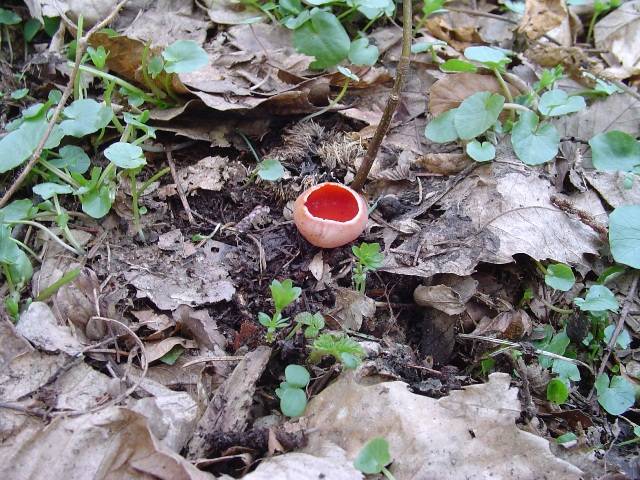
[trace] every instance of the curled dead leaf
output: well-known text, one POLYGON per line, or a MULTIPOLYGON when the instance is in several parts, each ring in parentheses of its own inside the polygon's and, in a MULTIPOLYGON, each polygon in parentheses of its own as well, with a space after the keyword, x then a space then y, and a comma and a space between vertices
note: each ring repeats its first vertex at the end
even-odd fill
MULTIPOLYGON (((447 76, 435 82, 429 92, 429 111, 432 115, 436 116, 449 110, 458 107, 463 100, 477 92, 490 92, 505 95, 498 81, 494 76, 471 73, 459 73, 447 76)), ((516 96, 520 94, 516 87, 508 83, 512 96, 516 96)))
POLYGON ((520 33, 524 33, 530 40, 535 40, 539 38, 544 34, 557 27, 568 18, 568 11, 564 0, 526 0, 525 5, 525 13, 521 20, 518 29, 520 33))
POLYGON ((528 314, 523 310, 503 312, 493 318, 484 317, 477 326, 473 333, 475 335, 496 335, 500 338, 511 340, 519 340, 526 336, 531 334, 532 328, 532 322, 528 314))
POLYGON ((94 271, 86 267, 81 269, 80 273, 73 282, 62 286, 58 291, 54 299, 54 306, 57 311, 59 317, 63 322, 70 321, 90 339, 97 340, 103 337, 106 331, 104 323, 100 321, 94 322, 90 322, 90 319, 98 314, 96 310, 97 295, 100 287, 100 283, 94 271), (90 323, 92 328, 88 328, 90 323))

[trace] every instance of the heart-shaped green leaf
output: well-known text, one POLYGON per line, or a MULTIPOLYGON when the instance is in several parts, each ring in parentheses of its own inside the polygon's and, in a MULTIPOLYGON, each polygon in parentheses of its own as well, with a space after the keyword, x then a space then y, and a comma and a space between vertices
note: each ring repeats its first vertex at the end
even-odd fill
POLYGON ((350 50, 350 40, 346 31, 336 16, 328 12, 315 8, 311 12, 310 20, 294 31, 293 46, 300 52, 317 59, 309 66, 314 69, 322 69, 334 66, 346 58, 350 50))
POLYGON ((574 113, 586 108, 586 103, 583 97, 579 96, 570 96, 565 92, 559 89, 556 89, 545 92, 541 97, 538 105, 538 109, 540 113, 546 116, 559 116, 567 114, 574 113))
POLYGON ((588 141, 592 151, 592 159, 594 167, 599 170, 608 171, 613 171, 617 170, 626 171, 633 171, 636 167, 640 166, 640 142, 630 135, 624 132, 613 130, 595 136, 588 141))
POLYGON ((510 63, 510 59, 503 50, 497 48, 482 46, 472 46, 465 49, 464 56, 469 60, 481 63, 489 68, 494 68, 503 69, 506 64, 510 63))
POLYGON ((560 263, 556 264, 548 265, 545 277, 545 283, 556 290, 567 291, 571 289, 575 283, 575 276, 571 268, 565 264, 560 263))
POLYGON ((383 468, 391 462, 391 456, 389 450, 389 444, 383 437, 376 437, 367 442, 359 453, 354 462, 354 467, 358 470, 366 474, 376 474, 382 472, 383 468))
POLYGON ((351 46, 348 55, 349 60, 355 65, 365 65, 369 66, 373 65, 377 62, 379 54, 378 47, 369 44, 369 38, 360 38, 351 42, 351 46))
POLYGON ((528 165, 538 165, 554 159, 557 154, 560 140, 560 136, 555 127, 549 123, 545 123, 539 124, 539 120, 536 114, 527 110, 526 112, 521 112, 519 120, 513 125, 511 140, 514 150, 519 159, 528 165))
POLYGON ((459 137, 464 140, 469 140, 483 133, 496 123, 501 112, 505 101, 504 97, 498 94, 487 92, 478 92, 465 99, 456 110, 454 116, 454 125, 459 137))
POLYGON ((480 143, 479 141, 473 140, 466 145, 466 152, 469 157, 478 162, 485 162, 493 160, 495 157, 496 151, 494 145, 489 142, 484 142, 480 143))
MULTIPOLYGON (((44 134, 47 128, 47 122, 43 114, 36 118, 23 121, 20 126, 3 137, 0 141, 0 174, 8 171, 24 163, 34 152, 40 140, 44 134)), ((55 125, 45 145, 45 149, 51 149, 57 147, 64 136, 64 133, 58 125, 55 125)))
POLYGON ((139 146, 124 142, 116 142, 105 149, 104 154, 107 158, 117 166, 124 169, 130 169, 137 168, 146 164, 146 160, 143 151, 139 146))
POLYGON ((554 378, 548 383, 547 388, 547 399, 552 402, 558 404, 564 403, 567 399, 569 395, 569 390, 567 386, 564 381, 558 378, 554 378))
POLYGON ((81 99, 75 101, 63 110, 63 116, 66 118, 60 123, 60 127, 65 134, 79 138, 97 131, 107 126, 110 122, 113 116, 113 112, 111 108, 92 99, 81 99))
POLYGON ((50 164, 58 168, 64 169, 65 168, 69 170, 70 172, 83 174, 87 171, 90 165, 90 159, 83 149, 74 145, 68 145, 60 148, 59 152, 60 158, 53 159, 49 161, 50 164))
POLYGON ((52 197, 56 194, 65 194, 72 193, 73 189, 68 185, 64 184, 60 184, 52 182, 47 182, 33 186, 33 192, 41 197, 46 200, 52 197))
POLYGON ((603 373, 596 380, 595 385, 598 397, 598 401, 603 408, 611 415, 621 415, 634 405, 635 401, 635 393, 633 385, 622 376, 614 376, 609 383, 608 375, 603 373))
POLYGON ((640 269, 640 205, 625 205, 616 208, 610 215, 609 220, 609 240, 612 256, 618 262, 635 268, 640 269))
POLYGON ((579 370, 575 364, 566 360, 554 359, 553 361, 552 372, 558 374, 561 379, 576 381, 580 381, 581 377, 579 370))
POLYGON ((592 285, 589 289, 584 299, 579 297, 574 299, 574 303, 583 311, 596 312, 601 312, 608 311, 617 312, 619 305, 613 293, 607 287, 600 285, 592 285))
POLYGON ((473 64, 459 59, 451 59, 446 61, 439 66, 440 70, 447 73, 462 72, 470 72, 474 73, 477 71, 477 67, 473 64))
POLYGON ((209 58, 205 50, 195 42, 190 40, 178 40, 167 47, 162 53, 165 63, 164 68, 167 73, 184 73, 194 71, 203 67, 209 63, 209 58))
POLYGON ((266 159, 257 164, 257 172, 258 176, 264 180, 271 181, 276 181, 282 178, 285 172, 284 168, 280 162, 276 159, 266 159))
POLYGON ((428 123, 425 129, 425 134, 426 138, 434 142, 441 143, 451 142, 458 139, 458 135, 454 123, 454 117, 457 109, 451 109, 435 117, 432 121, 428 123))

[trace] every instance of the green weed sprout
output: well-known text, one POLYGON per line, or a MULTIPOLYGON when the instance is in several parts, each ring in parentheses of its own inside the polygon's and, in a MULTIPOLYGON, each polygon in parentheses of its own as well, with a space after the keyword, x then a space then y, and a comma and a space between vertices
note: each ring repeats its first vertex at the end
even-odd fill
POLYGON ((354 467, 358 470, 366 474, 376 474, 383 473, 388 480, 395 480, 395 478, 386 467, 392 460, 389 450, 389 444, 386 439, 379 437, 375 437, 366 443, 354 461, 354 467))
POLYGON ((352 246, 352 252, 356 258, 356 262, 352 277, 355 288, 357 291, 364 294, 366 285, 366 278, 368 272, 376 270, 381 267, 384 259, 383 255, 380 251, 380 245, 377 243, 363 243, 358 246, 352 246))
POLYGON ((298 365, 288 365, 285 370, 285 382, 281 382, 280 387, 276 389, 276 394, 280 399, 280 409, 285 416, 292 417, 302 416, 307 404, 307 396, 304 390, 310 381, 310 375, 305 367, 298 365))
POLYGON ((263 312, 258 312, 258 319, 261 324, 267 328, 266 341, 270 343, 273 342, 276 331, 289 325, 288 318, 282 316, 282 311, 299 297, 301 293, 301 288, 293 286, 292 280, 287 279, 282 282, 274 279, 270 286, 271 293, 274 305, 274 312, 271 317, 267 314, 263 312))
POLYGON ((310 363, 317 363, 325 356, 332 356, 338 362, 342 363, 346 368, 353 369, 359 365, 365 353, 360 345, 346 335, 322 334, 314 341, 309 358, 310 363))
POLYGON ((325 325, 324 317, 319 313, 312 314, 309 312, 301 312, 294 317, 295 326, 287 336, 287 340, 291 338, 304 326, 306 327, 304 331, 304 337, 308 339, 316 338, 319 334, 320 331, 325 325))

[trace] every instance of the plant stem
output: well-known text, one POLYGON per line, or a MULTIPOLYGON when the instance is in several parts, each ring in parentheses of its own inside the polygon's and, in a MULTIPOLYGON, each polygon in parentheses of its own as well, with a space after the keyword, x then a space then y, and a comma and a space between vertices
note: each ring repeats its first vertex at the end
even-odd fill
POLYGON ((12 241, 26 251, 34 258, 40 262, 41 261, 36 253, 29 247, 26 244, 19 240, 12 237, 9 237, 11 241, 12 241))
POLYGON ((564 309, 557 307, 550 303, 541 297, 539 297, 538 300, 551 310, 561 314, 571 314, 575 312, 571 309, 564 309))
POLYGON ((144 193, 149 186, 163 176, 170 172, 170 167, 166 167, 157 172, 143 183, 138 191, 140 195, 144 195, 144 193))
POLYGON ((140 224, 140 219, 138 199, 138 193, 136 175, 135 170, 132 169, 127 172, 130 180, 130 187, 132 199, 131 203, 134 223, 134 228, 141 240, 144 240, 144 235, 141 229, 140 224))
MULTIPOLYGON (((58 222, 58 225, 61 229, 65 237, 74 248, 79 252, 83 252, 83 249, 77 241, 69 229, 68 225, 60 225, 58 222)), ((64 213, 59 203, 58 199, 57 194, 53 195, 54 204, 58 217, 62 216, 64 213)))
POLYGON ((528 111, 533 113, 532 110, 527 107, 526 106, 514 103, 506 103, 502 106, 504 110, 513 110, 524 111, 528 111))
POLYGON ((59 279, 41 291, 36 298, 36 301, 46 301, 50 297, 56 293, 62 286, 75 280, 80 273, 80 268, 77 268, 65 273, 60 279, 59 279))
POLYGON ((141 97, 148 102, 157 105, 162 103, 149 95, 139 88, 128 82, 116 76, 87 65, 80 65, 78 70, 89 73, 106 81, 113 81, 117 85, 124 88, 141 97))
POLYGON ((400 100, 405 78, 409 71, 412 34, 412 0, 403 0, 403 22, 402 53, 397 68, 396 76, 393 88, 388 98, 383 114, 373 137, 370 142, 364 159, 351 186, 356 191, 361 191, 367 179, 370 170, 377 156, 378 151, 383 140, 388 130, 397 106, 400 100))
POLYGON ((491 69, 494 73, 509 103, 513 103, 513 98, 511 93, 499 70, 496 68, 491 69))
POLYGON ((386 467, 382 467, 382 472, 387 479, 390 480, 396 480, 395 478, 391 473, 386 467))
POLYGON ((350 8, 339 15, 337 17, 338 20, 342 20, 344 18, 357 10, 357 7, 352 7, 350 8))
POLYGON ((64 249, 69 251, 79 256, 82 252, 78 252, 72 247, 68 245, 53 233, 50 229, 43 225, 37 222, 26 220, 20 220, 18 221, 5 221, 2 223, 9 224, 20 224, 29 225, 37 228, 42 230, 64 249))
POLYGON ((70 176, 58 168, 50 164, 47 160, 39 159, 38 163, 43 167, 51 172, 70 185, 77 190, 81 186, 70 176))
POLYGON ((347 91, 349 84, 349 78, 347 78, 343 86, 337 96, 325 107, 318 111, 304 117, 299 122, 303 122, 315 117, 323 114, 333 108, 343 98, 347 91))
POLYGON ((594 11, 594 13, 589 24, 588 30, 587 32, 586 41, 587 43, 591 42, 594 28, 596 22, 599 16, 600 12, 598 11, 594 11))

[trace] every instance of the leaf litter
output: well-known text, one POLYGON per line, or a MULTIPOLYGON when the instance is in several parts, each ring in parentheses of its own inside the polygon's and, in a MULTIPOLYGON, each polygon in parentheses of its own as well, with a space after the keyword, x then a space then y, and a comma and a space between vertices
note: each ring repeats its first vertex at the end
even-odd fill
MULTIPOLYGON (((589 142, 594 136, 614 130, 638 137, 637 2, 593 7, 606 9, 588 28, 594 11, 554 0, 473 4, 426 2, 416 7, 414 49, 407 81, 365 189, 373 211, 363 240, 381 244, 385 262, 368 272, 365 292, 356 291, 351 276, 354 260, 349 247, 323 251, 308 245, 296 232, 286 207, 303 189, 326 180, 351 182, 383 116, 401 54, 401 28, 366 10, 384 2, 370 2, 343 16, 380 55, 374 65, 350 65, 347 76, 300 39, 298 27, 316 35, 305 16, 328 17, 298 2, 165 2, 126 5, 107 30, 90 36, 91 49, 106 49, 105 69, 121 80, 110 104, 116 114, 142 115, 125 123, 152 134, 141 143, 147 163, 133 182, 122 169, 102 197, 113 195, 113 213, 100 219, 74 214, 67 232, 65 212, 79 212, 82 198, 63 197, 81 185, 46 198, 41 186, 28 192, 52 225, 50 233, 13 226, 12 234, 36 251, 35 275, 26 286, 31 296, 14 315, 10 301, 0 310, 2 471, 6 478, 365 478, 353 462, 369 439, 384 438, 392 459, 384 462, 395 478, 605 478, 613 471, 636 475, 633 391, 640 384, 637 351, 640 318, 636 270, 611 265, 606 234, 610 210, 638 206, 637 170, 602 171, 594 167, 589 142), (470 105, 469 97, 484 92, 537 109, 559 138, 554 163, 527 166, 509 130, 515 117, 506 109, 490 119, 489 130, 464 136, 495 148, 494 161, 483 163, 458 142, 435 143, 423 132, 436 116, 470 105), (285 366, 304 365, 313 381, 301 391, 307 406, 300 418, 285 418, 277 390, 291 389, 285 366), (517 66, 485 68, 469 62, 467 47, 495 46, 517 66), (293 325, 276 331, 277 342, 269 345, 256 315, 274 310, 293 325), (580 279, 560 292, 546 279, 554 261, 569 265, 580 279), (274 279, 303 287, 301 296, 281 309, 268 287, 274 279), (139 193, 140 220, 130 202, 171 153, 177 167, 139 193), (259 177, 257 164, 266 160, 280 165, 276 182, 259 177), (555 86, 571 93, 560 107, 541 100, 555 86), (556 79, 526 99, 558 64, 571 78, 556 79), (152 92, 146 115, 128 85, 152 92), (554 404, 549 388, 561 383, 571 396, 554 404), (52 233, 78 247, 79 257, 50 238, 52 233), (309 362, 308 351, 328 352, 319 363, 309 362), (201 68, 181 72, 182 62, 196 62, 201 68), (273 18, 303 23, 288 29, 273 18), (180 41, 194 46, 183 59, 180 41), (553 108, 568 108, 570 115, 554 116, 553 108), (609 320, 594 304, 613 312, 609 320), (575 443, 560 442, 569 433, 575 443)), ((92 26, 112 12, 117 2, 42 1, 17 8, 25 21, 29 14, 42 22, 35 34, 52 55, 23 65, 35 100, 67 79, 54 73, 71 71, 60 47, 80 15, 92 26), (62 15, 57 42, 49 41, 46 18, 62 15)), ((612 258, 636 268, 633 225, 630 239, 610 234, 612 258)), ((1 135, 17 126, 9 124, 28 105, 16 95, 0 109, 1 135)), ((107 101, 98 76, 81 71, 82 96, 107 101)), ((110 126, 87 151, 93 165, 106 166, 99 143, 118 141, 110 126)), ((102 126, 70 118, 76 137, 102 126)), ((461 132, 485 113, 476 106, 467 125, 453 125, 461 132)), ((2 93, 16 90, 3 72, 2 93)), ((11 205, 0 211, 0 220, 16 214, 11 205)), ((336 46, 343 35, 333 23, 336 46)))

